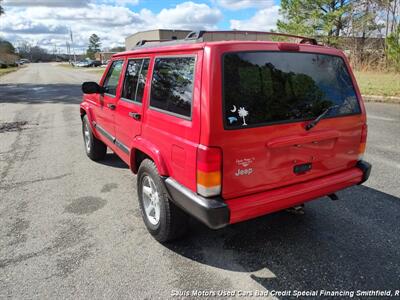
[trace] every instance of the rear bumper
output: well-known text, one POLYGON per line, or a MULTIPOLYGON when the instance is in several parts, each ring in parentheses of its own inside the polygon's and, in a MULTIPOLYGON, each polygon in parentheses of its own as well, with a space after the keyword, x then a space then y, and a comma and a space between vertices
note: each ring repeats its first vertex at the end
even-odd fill
POLYGON ((213 229, 221 228, 229 224, 230 214, 227 204, 220 198, 205 198, 193 192, 180 184, 170 177, 165 180, 165 182, 167 189, 174 203, 188 213, 209 227, 213 229))
POLYGON ((268 191, 247 196, 224 201, 220 198, 206 198, 202 197, 181 185, 171 178, 167 178, 165 181, 167 189, 174 203, 193 216, 211 228, 216 229, 223 227, 229 224, 240 222, 270 213, 298 205, 316 198, 330 194, 353 185, 361 184, 367 180, 370 174, 371 166, 369 163, 360 160, 355 167, 344 171, 310 181, 268 191))
POLYGON ((361 160, 359 162, 358 160, 356 167, 360 169, 363 173, 362 182, 361 180, 358 184, 360 185, 368 180, 369 177, 371 172, 372 166, 368 162, 361 160))
POLYGON ((371 165, 363 161, 359 161, 356 167, 347 170, 310 181, 305 182, 248 196, 244 197, 227 200, 226 202, 230 210, 230 223, 235 223, 277 211, 298 205, 303 203, 335 192, 351 186, 363 183, 368 179, 371 169, 371 165))

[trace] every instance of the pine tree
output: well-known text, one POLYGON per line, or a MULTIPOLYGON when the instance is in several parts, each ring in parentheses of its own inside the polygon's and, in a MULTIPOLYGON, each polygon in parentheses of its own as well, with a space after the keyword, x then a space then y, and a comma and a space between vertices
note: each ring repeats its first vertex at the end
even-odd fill
POLYGON ((87 56, 92 59, 96 58, 95 57, 95 53, 100 52, 100 45, 101 47, 100 37, 95 34, 92 34, 89 39, 89 45, 87 51, 87 56))
POLYGON ((280 13, 283 17, 283 20, 279 20, 277 24, 278 30, 282 32, 311 36, 323 36, 327 38, 327 43, 331 44, 335 44, 336 38, 340 36, 343 29, 347 26, 349 13, 351 8, 351 0, 282 0, 280 13))

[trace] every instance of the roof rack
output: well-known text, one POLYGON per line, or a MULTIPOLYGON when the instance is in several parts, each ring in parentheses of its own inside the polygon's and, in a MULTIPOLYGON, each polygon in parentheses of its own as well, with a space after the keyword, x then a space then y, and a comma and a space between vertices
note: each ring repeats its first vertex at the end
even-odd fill
POLYGON ((242 34, 246 35, 251 34, 262 34, 276 36, 295 38, 300 39, 300 44, 307 44, 318 45, 318 41, 314 38, 302 36, 283 33, 270 32, 262 31, 240 31, 236 30, 228 31, 210 31, 200 30, 198 31, 193 31, 188 34, 185 39, 199 39, 203 38, 205 34, 211 34, 215 33, 220 34, 242 34))
POLYGON ((173 39, 169 39, 155 40, 140 40, 134 45, 137 47, 143 46, 145 44, 151 42, 164 42, 174 40, 176 40, 176 38, 171 38, 173 39))
POLYGON ((200 42, 197 40, 176 39, 175 39, 171 40, 142 40, 138 41, 134 47, 130 50, 134 50, 146 48, 151 48, 157 46, 170 46, 182 44, 192 44, 200 42))
POLYGON ((177 40, 176 38, 171 39, 153 40, 142 40, 138 41, 133 49, 140 47, 151 47, 155 44, 147 45, 144 44, 150 43, 154 43, 158 42, 164 46, 185 43, 193 43, 202 41, 206 41, 206 34, 229 34, 233 35, 237 34, 246 35, 254 34, 259 35, 269 35, 281 37, 286 37, 300 39, 299 44, 305 44, 318 45, 317 39, 313 38, 307 37, 289 34, 272 32, 256 31, 239 31, 235 30, 229 31, 209 31, 201 30, 197 31, 193 31, 188 34, 184 39, 177 40))

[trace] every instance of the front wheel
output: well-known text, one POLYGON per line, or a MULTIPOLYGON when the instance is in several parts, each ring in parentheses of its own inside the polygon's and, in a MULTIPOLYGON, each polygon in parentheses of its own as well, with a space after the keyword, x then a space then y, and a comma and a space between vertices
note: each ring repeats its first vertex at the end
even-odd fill
POLYGON ((85 149, 87 156, 91 159, 95 161, 101 160, 105 158, 107 150, 107 146, 101 141, 99 140, 94 136, 91 128, 89 122, 87 115, 85 115, 82 120, 82 129, 85 149))
POLYGON ((168 199, 168 196, 164 185, 159 175, 156 167, 153 161, 146 159, 141 163, 138 171, 137 180, 137 187, 139 203, 143 220, 149 232, 160 242, 166 242, 182 236, 185 232, 187 227, 188 217, 184 212, 168 199))

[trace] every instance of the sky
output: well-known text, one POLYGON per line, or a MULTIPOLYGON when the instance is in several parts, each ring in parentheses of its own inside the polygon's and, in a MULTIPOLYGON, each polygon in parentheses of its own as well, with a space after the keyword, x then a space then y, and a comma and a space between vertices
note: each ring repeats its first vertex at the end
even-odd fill
POLYGON ((66 52, 66 43, 70 38, 69 31, 73 31, 74 46, 77 52, 83 52, 87 47, 89 36, 94 33, 100 37, 102 44, 102 48, 107 47, 124 46, 125 37, 139 31, 154 29, 186 29, 190 30, 203 29, 213 30, 217 29, 226 30, 234 29, 241 30, 259 30, 266 31, 276 28, 276 23, 279 16, 279 0, 195 0, 189 1, 167 0, 5 0, 1 2, 6 13, 0 17, 0 38, 8 40, 16 46, 23 41, 51 50, 57 47, 59 52, 66 52))

